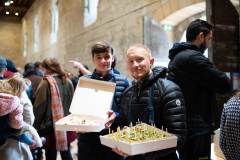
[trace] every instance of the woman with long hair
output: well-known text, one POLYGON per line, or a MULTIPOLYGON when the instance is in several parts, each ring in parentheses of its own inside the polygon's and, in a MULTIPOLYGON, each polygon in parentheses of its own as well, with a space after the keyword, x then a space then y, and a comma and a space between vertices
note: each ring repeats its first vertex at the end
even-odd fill
POLYGON ((72 156, 70 150, 70 143, 75 140, 75 132, 59 131, 55 130, 55 122, 61 119, 70 114, 69 110, 73 96, 74 91, 73 86, 71 82, 67 77, 66 73, 61 67, 57 59, 53 58, 48 58, 50 59, 45 59, 42 63, 43 71, 45 75, 37 90, 36 94, 36 98, 34 106, 34 111, 35 119, 34 126, 38 131, 40 135, 46 137, 46 141, 43 147, 45 150, 46 160, 56 160, 57 151, 60 151, 61 156, 63 160, 72 160, 72 156))

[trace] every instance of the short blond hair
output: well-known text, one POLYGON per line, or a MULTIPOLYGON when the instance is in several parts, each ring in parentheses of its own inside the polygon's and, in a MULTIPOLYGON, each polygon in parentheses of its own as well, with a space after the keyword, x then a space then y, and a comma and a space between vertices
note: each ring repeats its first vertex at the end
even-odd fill
POLYGON ((146 51, 148 52, 146 53, 149 53, 151 59, 151 52, 149 48, 143 45, 139 44, 135 44, 130 47, 129 48, 127 51, 127 53, 132 50, 138 49, 142 49, 146 51))
POLYGON ((5 93, 13 95, 21 96, 21 95, 24 91, 28 89, 31 84, 30 80, 26 79, 23 78, 21 74, 17 73, 16 73, 12 75, 7 78, 8 79, 2 80, 0 82, 0 93, 5 93))

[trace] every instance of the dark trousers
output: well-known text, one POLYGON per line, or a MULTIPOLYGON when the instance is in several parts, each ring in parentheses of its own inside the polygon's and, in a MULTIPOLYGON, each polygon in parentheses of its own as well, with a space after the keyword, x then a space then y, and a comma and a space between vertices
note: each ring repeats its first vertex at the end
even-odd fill
POLYGON ((93 151, 92 152, 88 149, 91 149, 89 148, 82 147, 81 142, 77 142, 81 144, 80 145, 78 148, 78 160, 122 160, 122 157, 114 152, 113 152, 111 148, 104 146, 101 147, 101 152, 95 151, 97 152, 93 151))
MULTIPOLYGON (((92 133, 83 134, 79 133, 78 138, 78 160, 121 160, 121 156, 112 151, 112 148, 110 148, 101 144, 100 139, 98 134, 91 132, 92 133)), ((106 129, 105 131, 107 131, 106 129)))
POLYGON ((205 134, 207 135, 202 135, 197 137, 193 139, 187 140, 182 148, 178 151, 179 155, 179 159, 182 160, 210 160, 211 152, 211 134, 205 134))
POLYGON ((38 147, 39 148, 37 148, 33 150, 31 150, 32 156, 33 156, 33 160, 42 160, 43 158, 43 154, 42 149, 38 147))
MULTIPOLYGON (((57 150, 55 149, 45 149, 45 152, 46 160, 56 160, 57 156, 57 150)), ((73 160, 70 150, 70 144, 68 144, 68 151, 60 151, 60 153, 62 160, 73 160)))
POLYGON ((176 152, 172 153, 171 153, 163 157, 156 158, 155 160, 178 160, 178 158, 176 152))

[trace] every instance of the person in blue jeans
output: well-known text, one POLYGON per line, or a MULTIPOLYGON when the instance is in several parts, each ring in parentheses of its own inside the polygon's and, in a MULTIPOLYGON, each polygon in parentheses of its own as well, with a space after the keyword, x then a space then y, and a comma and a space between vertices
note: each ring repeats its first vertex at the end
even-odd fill
POLYGON ((108 128, 111 128, 111 130, 117 130, 117 118, 119 114, 121 99, 123 93, 128 86, 129 88, 129 84, 125 76, 114 74, 111 65, 114 60, 114 48, 109 42, 105 41, 101 41, 94 44, 91 49, 92 55, 92 60, 96 68, 92 74, 89 74, 82 77, 86 78, 105 81, 110 82, 116 83, 116 86, 112 104, 111 110, 107 113, 109 117, 105 124, 106 128, 97 134, 92 132, 88 133, 79 133, 78 142, 78 160, 121 160, 121 156, 113 152, 112 149, 101 144, 99 136, 108 134, 108 128))

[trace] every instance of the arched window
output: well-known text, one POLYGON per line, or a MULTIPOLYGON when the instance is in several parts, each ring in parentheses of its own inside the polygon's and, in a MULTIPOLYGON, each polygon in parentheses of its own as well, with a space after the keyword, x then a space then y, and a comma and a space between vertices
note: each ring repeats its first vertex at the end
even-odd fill
POLYGON ((39 31, 38 20, 38 16, 36 15, 34 19, 34 51, 37 51, 38 50, 39 38, 39 31))
POLYGON ((24 29, 23 37, 24 41, 24 45, 23 56, 26 57, 27 55, 27 36, 26 29, 24 29))
POLYGON ((57 37, 58 25, 58 8, 56 4, 57 2, 57 0, 52 0, 51 10, 52 20, 52 26, 51 39, 51 43, 53 43, 57 41, 57 37))
POLYGON ((84 27, 86 27, 90 25, 96 21, 97 19, 97 9, 99 0, 85 0, 84 15, 84 27))

